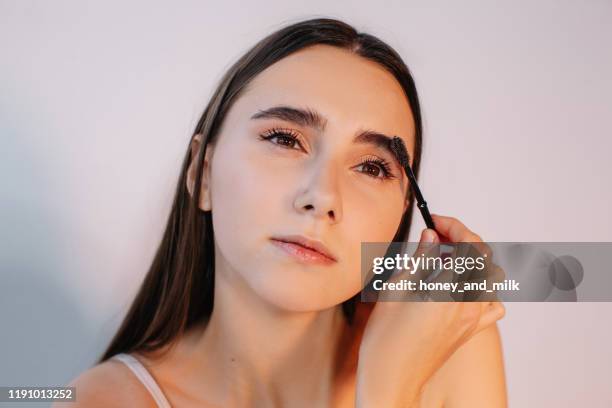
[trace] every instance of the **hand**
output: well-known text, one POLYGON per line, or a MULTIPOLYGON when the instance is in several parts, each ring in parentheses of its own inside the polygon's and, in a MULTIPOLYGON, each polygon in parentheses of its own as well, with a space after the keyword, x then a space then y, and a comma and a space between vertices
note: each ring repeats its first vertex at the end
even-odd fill
MULTIPOLYGON (((475 334, 494 323, 505 315, 505 309, 501 302, 429 302, 407 301, 379 302, 374 307, 367 321, 359 349, 356 400, 359 407, 379 406, 392 407, 409 407, 418 402, 419 396, 425 384, 429 379, 457 349, 475 334)), ((476 243, 479 250, 490 254, 490 248, 483 243, 480 237, 454 218, 432 215, 436 229, 441 235, 430 229, 423 230, 417 252, 426 251, 431 244, 426 241, 430 235, 434 243, 447 242, 458 243, 463 242, 476 243)), ((403 279, 399 273, 395 279, 403 279)))

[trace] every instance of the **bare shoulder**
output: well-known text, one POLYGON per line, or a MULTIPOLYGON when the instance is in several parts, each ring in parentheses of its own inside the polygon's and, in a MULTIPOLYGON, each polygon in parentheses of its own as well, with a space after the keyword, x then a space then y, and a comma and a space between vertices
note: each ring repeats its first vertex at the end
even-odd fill
POLYGON ((130 370, 127 366, 117 360, 107 360, 85 371, 70 382, 67 386, 75 387, 76 397, 76 402, 57 403, 53 404, 52 408, 107 407, 123 407, 128 406, 138 408, 145 408, 156 407, 155 402, 145 387, 130 370))
MULTIPOLYGON (((505 407, 507 403, 506 382, 501 340, 497 322, 476 334, 454 352, 432 378, 427 391, 430 399, 438 401, 443 400, 443 405, 451 407, 505 407)), ((434 406, 443 406, 438 403, 434 406)))

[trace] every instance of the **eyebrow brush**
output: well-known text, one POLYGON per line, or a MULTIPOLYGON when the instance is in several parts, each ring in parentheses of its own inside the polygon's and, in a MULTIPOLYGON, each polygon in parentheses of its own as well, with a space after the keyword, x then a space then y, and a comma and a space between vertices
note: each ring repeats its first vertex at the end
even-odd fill
POLYGON ((395 135, 390 142, 390 147, 400 164, 403 168, 410 182, 410 185, 417 201, 417 205, 424 219, 427 228, 433 229, 435 232, 435 227, 427 206, 427 202, 425 201, 419 188, 415 177, 410 165, 408 152, 402 139, 395 135))

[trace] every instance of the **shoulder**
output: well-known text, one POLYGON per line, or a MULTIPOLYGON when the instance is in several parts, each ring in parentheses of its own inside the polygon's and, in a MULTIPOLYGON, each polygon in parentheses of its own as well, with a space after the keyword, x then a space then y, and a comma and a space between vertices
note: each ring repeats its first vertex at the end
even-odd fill
POLYGON ((71 381, 67 386, 76 388, 76 401, 67 403, 56 403, 52 405, 53 408, 106 407, 113 407, 128 406, 138 408, 156 407, 155 401, 144 386, 125 364, 116 360, 107 360, 85 371, 71 381))
POLYGON ((476 334, 454 352, 436 374, 434 380, 437 391, 443 395, 445 406, 460 407, 488 407, 492 406, 501 407, 507 406, 506 382, 500 333, 496 322, 476 334))

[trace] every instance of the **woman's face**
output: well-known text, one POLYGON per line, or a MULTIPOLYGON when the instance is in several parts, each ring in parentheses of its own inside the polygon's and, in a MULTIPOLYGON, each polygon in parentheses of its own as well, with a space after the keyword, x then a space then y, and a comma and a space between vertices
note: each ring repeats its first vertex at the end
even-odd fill
POLYGON ((392 75, 375 63, 336 47, 317 45, 292 54, 269 67, 255 78, 229 111, 215 145, 209 147, 203 194, 208 194, 211 205, 216 251, 218 278, 246 285, 262 298, 284 309, 299 311, 321 310, 343 302, 361 290, 360 255, 361 242, 387 242, 392 240, 407 204, 405 197, 409 182, 391 152, 384 147, 379 134, 390 136, 397 135, 403 139, 411 156, 414 150, 414 122, 408 102, 401 87, 392 75), (300 246, 281 243, 297 237, 319 241, 336 260, 305 252, 300 246))

